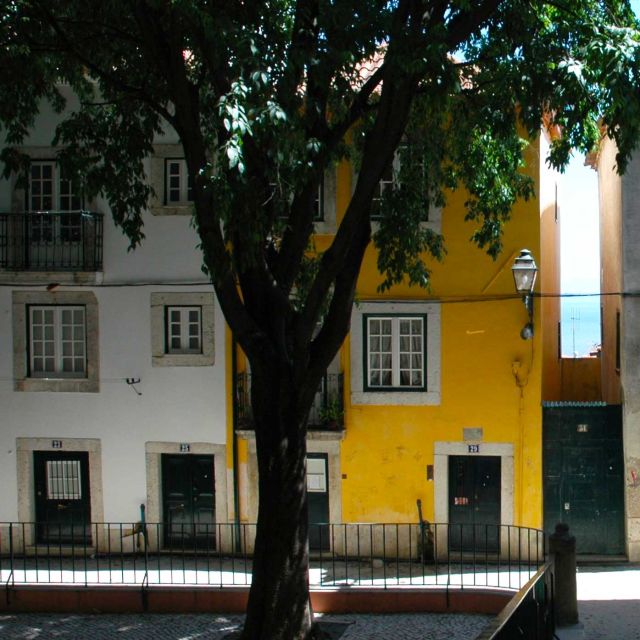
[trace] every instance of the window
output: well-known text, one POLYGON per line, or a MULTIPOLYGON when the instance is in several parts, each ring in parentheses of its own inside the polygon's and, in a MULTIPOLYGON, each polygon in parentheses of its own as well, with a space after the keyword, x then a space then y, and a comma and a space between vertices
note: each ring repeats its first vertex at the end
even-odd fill
POLYGON ((215 346, 215 335, 214 328, 215 310, 213 293, 153 292, 151 296, 151 330, 152 366, 209 366, 214 364, 215 346))
POLYGON ((46 460, 46 467, 47 493, 47 498, 51 500, 78 500, 82 498, 82 494, 80 464, 80 460, 46 460))
POLYGON ((166 159, 165 164, 165 205, 185 204, 193 201, 193 187, 191 177, 189 174, 185 159, 166 159))
POLYGON ((201 323, 201 317, 202 311, 200 307, 167 307, 166 327, 167 331, 166 349, 166 353, 173 354, 198 354, 202 353, 201 323))
POLYGON ((80 240, 81 234, 81 220, 82 198, 76 193, 71 180, 67 177, 62 169, 54 160, 31 161, 29 172, 29 186, 27 200, 27 210, 33 213, 44 214, 30 216, 29 223, 29 236, 32 242, 43 243, 50 243, 58 240, 64 242, 76 242, 80 240), (43 215, 52 211, 59 212, 70 212, 65 215, 55 216, 43 215))
POLYGON ((29 326, 30 344, 29 373, 30 377, 55 378, 83 378, 86 374, 86 344, 85 309, 81 306, 30 306, 29 311, 29 326))
POLYGON ((350 374, 351 402, 355 405, 440 405, 441 323, 441 308, 439 303, 422 301, 362 300, 352 310, 350 341, 351 361, 350 374))
MULTIPOLYGON (((397 149, 394 155, 392 162, 386 169, 381 179, 377 185, 372 199, 371 210, 371 219, 375 221, 382 217, 382 204, 387 192, 392 189, 401 186, 399 180, 401 165, 401 161, 414 163, 408 167, 415 169, 410 175, 415 177, 416 183, 424 183, 425 174, 424 161, 418 154, 419 152, 418 148, 403 142, 397 149)), ((421 216, 421 222, 438 222, 440 213, 437 211, 429 211, 429 205, 425 201, 425 206, 421 216)), ((407 180, 413 180, 410 176, 407 180)))
POLYGON ((395 153, 393 162, 388 166, 376 187, 371 206, 371 217, 373 220, 380 219, 382 213, 381 209, 385 191, 393 188, 399 168, 399 157, 398 152, 395 153))
POLYGON ((425 362, 424 334, 425 316, 398 317, 394 316, 365 316, 366 354, 367 371, 366 384, 367 388, 384 389, 424 389, 425 385, 424 360, 425 362))
POLYGON ((27 209, 31 211, 79 211, 82 207, 82 201, 80 196, 76 194, 71 180, 67 177, 55 161, 32 161, 30 165, 28 204, 27 209))
POLYGON ((93 292, 86 291, 70 292, 13 291, 12 296, 13 321, 14 387, 15 391, 99 392, 99 316, 97 299, 93 292))

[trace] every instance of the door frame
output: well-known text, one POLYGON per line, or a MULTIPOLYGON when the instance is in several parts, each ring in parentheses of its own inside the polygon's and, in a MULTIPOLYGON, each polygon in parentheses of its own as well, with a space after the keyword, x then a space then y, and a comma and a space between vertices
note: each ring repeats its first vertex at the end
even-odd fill
POLYGON ((216 532, 216 547, 218 551, 231 552, 233 548, 233 514, 229 509, 229 505, 233 505, 233 500, 229 499, 227 485, 227 470, 226 445, 195 442, 172 442, 150 441, 145 443, 146 475, 146 521, 152 525, 148 528, 149 544, 150 549, 158 550, 162 545, 162 538, 155 523, 162 522, 163 499, 162 490, 162 469, 161 458, 162 454, 183 455, 212 455, 214 460, 214 481, 216 522, 223 524, 216 532), (189 444, 189 451, 181 451, 181 444, 189 444))
MULTIPOLYGON (((33 451, 54 452, 88 452, 89 476, 90 508, 92 522, 104 522, 101 443, 100 439, 60 438, 38 438, 18 437, 16 441, 16 448, 18 499, 18 517, 21 522, 34 522, 36 517, 34 463, 33 451)), ((106 537, 100 527, 97 535, 93 536, 91 548, 98 547, 103 549, 106 544, 106 537)), ((24 544, 29 547, 35 544, 32 527, 26 527, 24 534, 24 544)))
MULTIPOLYGON (((202 538, 204 538, 204 545, 207 550, 216 550, 217 519, 215 499, 215 456, 211 454, 195 454, 190 452, 179 454, 161 454, 162 510, 163 536, 163 546, 167 548, 198 548, 202 546, 202 538), (187 525, 191 530, 192 536, 182 536, 181 540, 174 543, 171 540, 170 516, 168 512, 167 488, 170 483, 168 469, 168 462, 169 458, 176 460, 188 459, 189 463, 187 465, 189 480, 189 496, 191 503, 189 507, 191 514, 191 523, 187 525), (212 501, 213 520, 205 535, 200 536, 196 533, 198 525, 193 509, 194 505, 193 487, 194 469, 200 467, 195 461, 199 460, 206 460, 206 466, 211 465, 211 480, 213 484, 212 501)), ((181 531, 184 535, 184 524, 181 531)))
MULTIPOLYGON (((309 522, 310 527, 309 532, 309 547, 310 551, 328 551, 331 546, 331 533, 330 498, 329 473, 329 461, 327 453, 307 452, 307 464, 309 459, 322 460, 324 464, 325 492, 311 492, 307 489, 308 501, 310 493, 321 493, 325 496, 327 516, 327 527, 319 527, 318 536, 322 543, 320 546, 311 546, 312 541, 315 542, 316 538, 309 522)), ((309 521, 311 514, 309 511, 309 521)))
MULTIPOLYGON (((436 524, 449 522, 449 481, 448 477, 449 461, 449 456, 495 456, 501 458, 500 517, 500 525, 514 525, 514 445, 510 443, 493 443, 481 441, 459 441, 455 442, 435 441, 434 446, 434 516, 436 524), (469 453, 469 446, 478 445, 479 450, 475 453, 469 453)), ((443 553, 447 553, 448 543, 448 537, 445 527, 438 529, 437 549, 443 553)), ((505 550, 509 543, 506 535, 501 535, 501 551, 505 550)))

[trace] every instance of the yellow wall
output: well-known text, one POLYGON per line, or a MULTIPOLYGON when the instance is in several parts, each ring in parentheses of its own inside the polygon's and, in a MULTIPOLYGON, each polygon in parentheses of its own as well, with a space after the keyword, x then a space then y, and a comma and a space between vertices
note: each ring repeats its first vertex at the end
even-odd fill
MULTIPOLYGON (((462 441, 464 427, 482 427, 484 443, 513 443, 515 452, 514 469, 514 524, 538 527, 542 525, 541 473, 541 390, 542 334, 538 304, 535 317, 536 335, 532 341, 523 341, 519 334, 528 317, 520 298, 489 300, 496 296, 514 296, 511 264, 521 248, 529 248, 539 264, 540 248, 540 207, 537 199, 517 205, 506 228, 503 253, 495 262, 468 241, 475 227, 464 219, 464 193, 451 194, 443 214, 442 228, 448 252, 444 262, 433 264, 432 290, 428 297, 421 289, 399 286, 380 297, 376 290, 381 278, 377 273, 373 248, 368 252, 358 285, 357 295, 361 299, 443 299, 441 310, 441 403, 436 406, 355 406, 350 404, 348 348, 344 350, 346 411, 345 416, 346 435, 342 447, 342 513, 344 521, 416 522, 416 498, 422 499, 424 518, 434 519, 434 481, 427 481, 426 466, 434 463, 434 441, 462 441), (478 297, 485 300, 471 302, 447 301, 451 296, 478 297)), ((350 171, 340 170, 338 206, 347 199, 350 189, 350 171)), ((535 144, 527 155, 528 170, 538 183, 538 148, 535 144)))

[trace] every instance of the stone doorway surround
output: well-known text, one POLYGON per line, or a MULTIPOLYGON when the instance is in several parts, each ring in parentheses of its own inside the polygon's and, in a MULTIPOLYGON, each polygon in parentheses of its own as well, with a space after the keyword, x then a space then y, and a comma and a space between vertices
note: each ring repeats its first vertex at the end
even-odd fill
MULTIPOLYGON (((100 523, 104 521, 102 472, 101 440, 97 439, 69 438, 32 438, 18 437, 16 441, 18 501, 18 515, 20 522, 30 523, 35 521, 35 492, 33 451, 76 452, 87 452, 89 461, 89 482, 91 513, 92 523, 100 523)), ((25 545, 30 547, 34 544, 32 527, 26 527, 24 531, 25 545)), ((92 544, 99 547, 104 543, 100 531, 96 531, 96 539, 92 544)))
POLYGON ((155 441, 147 441, 145 445, 146 479, 147 491, 146 514, 146 521, 154 526, 149 527, 149 544, 152 549, 159 549, 159 540, 163 539, 160 529, 155 523, 162 523, 162 492, 161 459, 162 454, 187 455, 191 454, 202 455, 213 455, 214 461, 215 502, 216 521, 219 525, 217 535, 221 551, 230 551, 233 537, 233 525, 228 519, 227 473, 226 446, 219 444, 192 442, 188 442, 189 451, 180 450, 184 443, 155 441))
MULTIPOLYGON (((448 468, 449 456, 497 456, 501 458, 501 483, 500 494, 501 506, 500 521, 501 525, 514 525, 514 445, 510 443, 473 442, 461 441, 452 442, 436 441, 434 445, 434 511, 435 523, 449 523, 449 491, 448 468), (469 444, 478 445, 479 449, 478 453, 469 453, 469 444)), ((438 530, 437 548, 446 553, 448 542, 445 528, 438 530)), ((501 537, 501 551, 505 551, 511 542, 503 529, 501 537)))

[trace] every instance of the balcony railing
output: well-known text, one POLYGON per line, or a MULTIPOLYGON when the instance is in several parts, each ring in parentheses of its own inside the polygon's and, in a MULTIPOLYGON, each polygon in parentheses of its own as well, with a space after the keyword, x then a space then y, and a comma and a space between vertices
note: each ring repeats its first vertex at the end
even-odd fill
MULTIPOLYGON (((309 414, 308 427, 312 429, 337 430, 343 430, 343 374, 325 374, 317 391, 309 414)), ((237 375, 236 390, 236 403, 239 429, 253 429, 253 424, 251 406, 251 373, 241 373, 237 375)))
POLYGON ((84 211, 66 211, 62 212, 44 211, 38 212, 0 213, 0 268, 15 271, 100 271, 102 267, 103 239, 103 214, 84 211))

